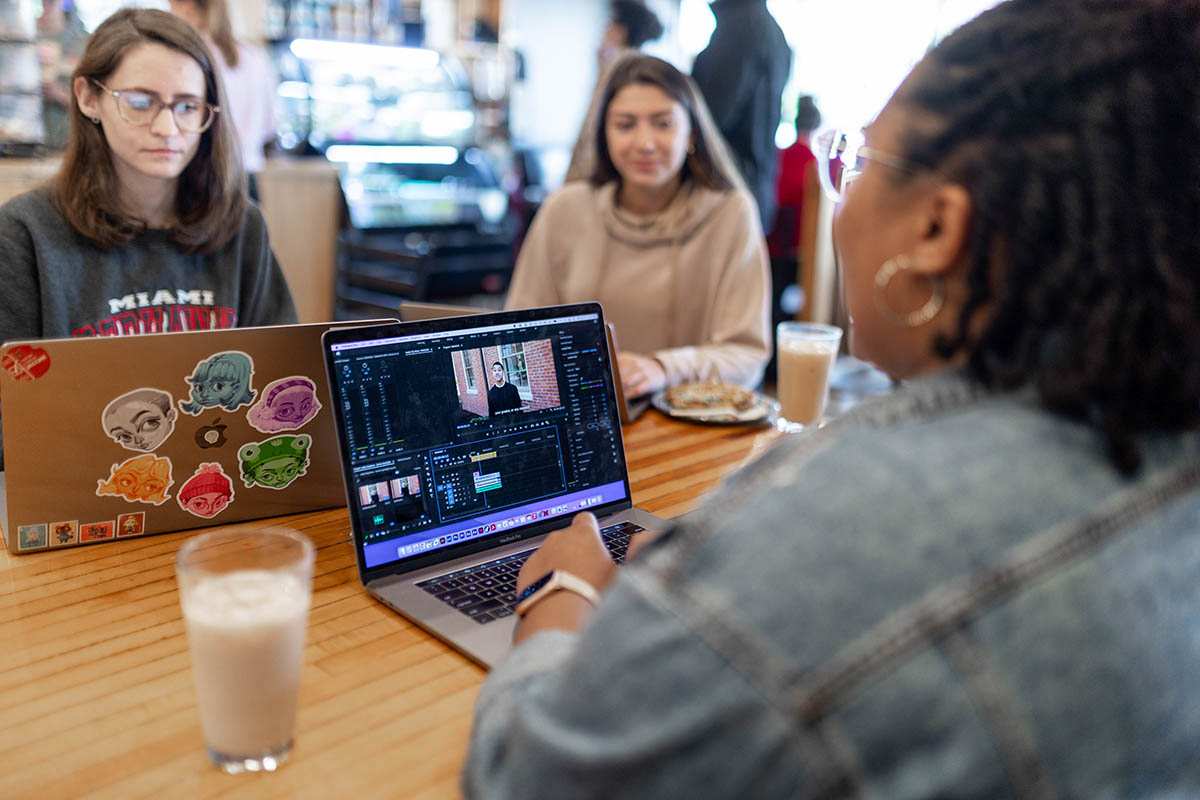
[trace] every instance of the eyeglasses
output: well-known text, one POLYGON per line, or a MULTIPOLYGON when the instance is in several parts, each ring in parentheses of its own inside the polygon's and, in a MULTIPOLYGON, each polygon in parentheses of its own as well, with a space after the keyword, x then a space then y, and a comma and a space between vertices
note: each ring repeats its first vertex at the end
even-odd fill
POLYGON ((169 104, 152 94, 136 90, 113 90, 98 81, 92 80, 97 86, 112 96, 116 102, 118 112, 122 119, 133 125, 141 127, 150 125, 165 108, 169 108, 176 124, 180 131, 191 134, 201 133, 210 127, 220 109, 216 106, 195 98, 184 98, 176 100, 169 104))
POLYGON ((861 175, 867 160, 913 174, 929 170, 926 166, 866 146, 863 133, 831 129, 819 133, 814 140, 814 154, 817 160, 818 176, 823 189, 832 200, 839 203, 844 200, 846 191, 851 182, 861 175))

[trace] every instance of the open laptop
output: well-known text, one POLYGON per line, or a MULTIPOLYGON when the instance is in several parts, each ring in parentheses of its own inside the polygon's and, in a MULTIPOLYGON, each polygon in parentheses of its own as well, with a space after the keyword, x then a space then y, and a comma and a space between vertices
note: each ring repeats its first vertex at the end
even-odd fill
POLYGON ((629 536, 641 529, 662 530, 667 522, 632 506, 609 350, 601 306, 593 303, 435 319, 375 328, 329 330, 323 338, 360 578, 374 596, 480 663, 490 666, 509 649, 515 620, 512 611, 516 573, 547 532, 566 525, 577 512, 588 509, 598 517, 615 558, 620 559, 629 536))
POLYGON ((0 416, 3 426, 4 473, 0 473, 0 519, 10 551, 22 553, 341 506, 345 500, 320 339, 329 323, 137 335, 10 342, 0 347, 0 416))
MULTIPOLYGON (((619 413, 622 425, 632 424, 652 405, 650 396, 627 399, 625 395, 618 362, 614 355, 620 352, 617 342, 615 326, 611 323, 606 323, 609 353, 613 354, 612 366, 619 413)), ((398 308, 398 316, 402 322, 407 322, 483 313, 489 313, 484 309, 456 305, 406 301, 402 301, 398 308)))

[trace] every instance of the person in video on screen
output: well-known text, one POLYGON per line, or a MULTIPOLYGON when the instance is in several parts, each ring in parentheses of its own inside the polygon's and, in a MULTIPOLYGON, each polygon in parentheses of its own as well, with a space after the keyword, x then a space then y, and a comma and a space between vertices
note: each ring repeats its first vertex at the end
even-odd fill
POLYGON ((491 367, 492 385, 487 389, 489 413, 493 414, 521 410, 522 404, 517 387, 508 381, 505 369, 501 362, 494 362, 491 367))

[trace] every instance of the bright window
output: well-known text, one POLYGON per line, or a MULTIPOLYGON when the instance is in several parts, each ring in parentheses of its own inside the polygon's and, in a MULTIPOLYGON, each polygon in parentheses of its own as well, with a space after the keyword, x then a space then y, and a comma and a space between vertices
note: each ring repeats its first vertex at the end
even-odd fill
POLYGON ((532 394, 529 382, 523 343, 500 345, 500 358, 506 373, 506 379, 517 387, 519 395, 526 400, 532 399, 532 394))

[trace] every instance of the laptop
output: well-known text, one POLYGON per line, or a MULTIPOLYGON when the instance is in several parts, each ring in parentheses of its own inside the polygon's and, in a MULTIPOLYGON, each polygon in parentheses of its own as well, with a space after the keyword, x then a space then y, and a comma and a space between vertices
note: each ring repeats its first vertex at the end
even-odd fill
MULTIPOLYGON (((489 313, 484 309, 455 305, 407 301, 402 301, 398 308, 398 316, 402 322, 409 322, 472 314, 489 313)), ((633 424, 651 405, 650 395, 631 399, 626 398, 621 379, 618 361, 614 356, 612 363, 618 408, 622 425, 633 424)), ((606 323, 606 330, 609 352, 614 355, 620 352, 617 343, 615 326, 611 323, 606 323)))
POLYGON ((136 335, 10 342, 0 347, 0 420, 3 426, 4 473, 0 473, 0 521, 9 551, 23 553, 342 506, 345 499, 320 339, 329 323, 136 335))
POLYGON ((510 648, 515 619, 512 611, 517 570, 548 532, 567 525, 578 511, 589 510, 597 516, 615 559, 620 561, 629 537, 641 530, 663 530, 667 521, 632 506, 606 329, 600 305, 590 303, 443 318, 372 328, 331 330, 322 337, 360 579, 373 596, 479 663, 489 667, 510 648))

